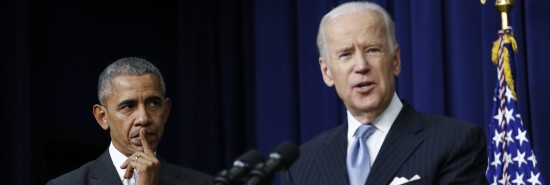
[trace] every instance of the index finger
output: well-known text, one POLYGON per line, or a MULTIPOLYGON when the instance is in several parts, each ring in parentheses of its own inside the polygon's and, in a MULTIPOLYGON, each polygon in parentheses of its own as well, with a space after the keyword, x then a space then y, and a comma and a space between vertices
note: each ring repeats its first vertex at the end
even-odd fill
POLYGON ((146 133, 144 128, 140 129, 140 137, 142 146, 145 154, 153 154, 153 152, 150 145, 147 140, 146 137, 146 133))

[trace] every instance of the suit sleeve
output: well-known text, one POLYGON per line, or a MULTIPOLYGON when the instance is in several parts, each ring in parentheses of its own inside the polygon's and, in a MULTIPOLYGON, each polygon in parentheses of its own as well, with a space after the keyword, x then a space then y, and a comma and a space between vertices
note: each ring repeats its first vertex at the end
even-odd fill
POLYGON ((439 174, 440 178, 438 184, 487 184, 485 177, 485 173, 487 166, 486 139, 482 130, 479 126, 472 126, 474 127, 469 127, 457 142, 454 149, 453 149, 439 174))
POLYGON ((286 172, 281 173, 281 185, 292 185, 294 184, 292 179, 290 171, 286 171, 286 172))

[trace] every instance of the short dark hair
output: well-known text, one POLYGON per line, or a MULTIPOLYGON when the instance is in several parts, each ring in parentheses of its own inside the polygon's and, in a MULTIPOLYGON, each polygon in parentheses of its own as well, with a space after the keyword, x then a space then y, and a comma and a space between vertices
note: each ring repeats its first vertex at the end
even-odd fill
POLYGON ((133 57, 127 57, 119 59, 108 66, 104 70, 100 75, 98 83, 98 99, 101 104, 104 105, 106 96, 111 93, 112 87, 112 80, 119 76, 126 75, 136 75, 153 74, 157 75, 159 81, 162 89, 162 93, 165 94, 166 93, 166 89, 163 77, 161 73, 156 66, 151 63, 143 58, 133 57))

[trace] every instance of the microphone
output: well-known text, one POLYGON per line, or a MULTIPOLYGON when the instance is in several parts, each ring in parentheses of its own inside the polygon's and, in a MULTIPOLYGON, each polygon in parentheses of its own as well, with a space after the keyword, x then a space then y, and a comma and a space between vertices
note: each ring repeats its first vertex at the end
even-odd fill
POLYGON ((250 176, 247 181, 246 185, 263 185, 271 183, 276 172, 283 170, 287 170, 294 162, 298 158, 299 154, 299 150, 297 145, 290 141, 285 141, 281 143, 270 153, 269 158, 265 163, 258 165, 255 169, 251 171, 250 176))
POLYGON ((218 176, 214 178, 213 185, 228 185, 237 184, 237 182, 246 176, 251 169, 259 163, 261 163, 264 159, 263 155, 257 150, 252 149, 238 157, 233 163, 233 167, 228 170, 222 170, 218 176))

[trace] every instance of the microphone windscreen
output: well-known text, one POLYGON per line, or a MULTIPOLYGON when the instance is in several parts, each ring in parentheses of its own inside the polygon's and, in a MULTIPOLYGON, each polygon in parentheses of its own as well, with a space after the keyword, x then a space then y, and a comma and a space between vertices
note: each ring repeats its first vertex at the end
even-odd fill
POLYGON ((264 161, 264 158, 262 154, 257 150, 254 149, 250 150, 238 157, 236 161, 234 161, 233 165, 236 166, 246 168, 253 168, 255 165, 264 161))
POLYGON ((290 167, 298 157, 299 155, 299 150, 298 145, 291 141, 284 141, 277 146, 270 155, 270 158, 280 159, 283 163, 283 167, 286 169, 290 167))

